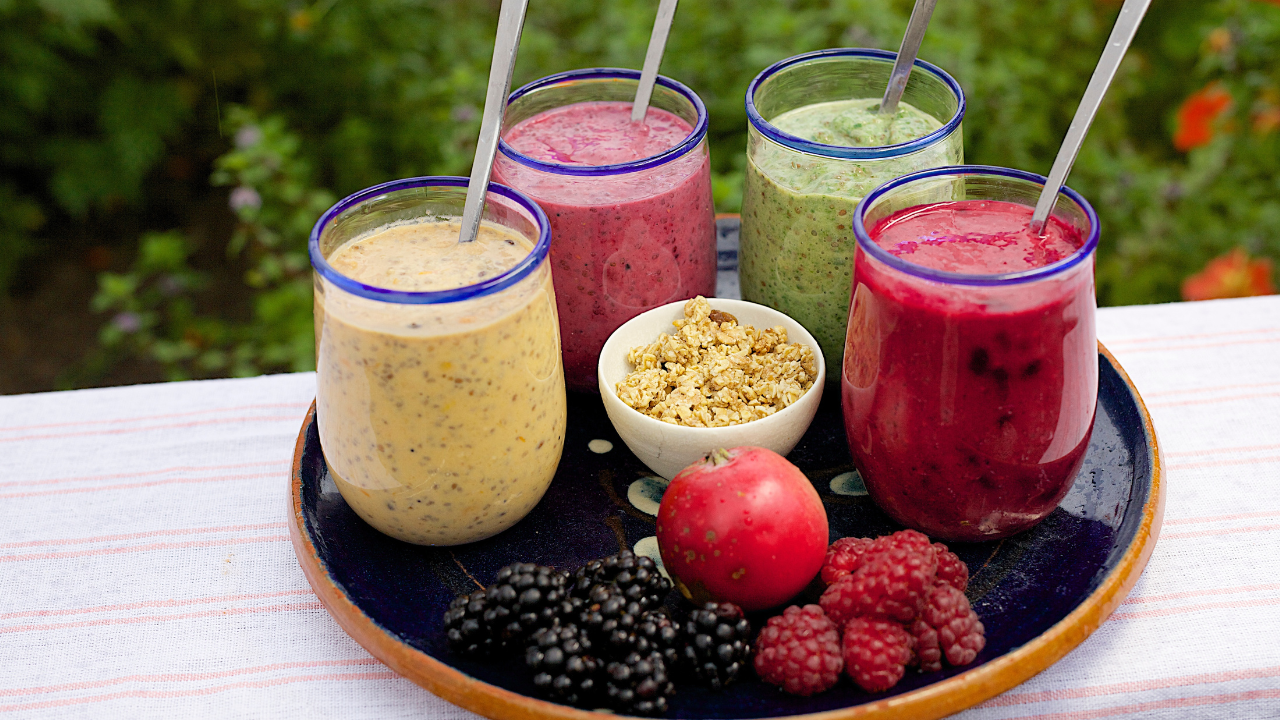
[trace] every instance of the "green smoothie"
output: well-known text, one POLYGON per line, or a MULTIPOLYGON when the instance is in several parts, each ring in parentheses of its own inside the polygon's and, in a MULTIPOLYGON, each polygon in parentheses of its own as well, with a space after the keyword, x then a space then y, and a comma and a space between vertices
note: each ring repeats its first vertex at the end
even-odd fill
MULTIPOLYGON (((856 203, 874 188, 894 178, 922 169, 963 163, 961 134, 958 129, 946 138, 913 153, 880 159, 856 160, 808 154, 777 144, 751 129, 742 210, 739 268, 743 298, 781 310, 805 326, 817 338, 829 366, 839 367, 843 356, 855 244, 851 220, 856 203)), ((878 116, 879 98, 816 103, 792 109, 769 120, 770 124, 788 134, 827 145, 850 147, 874 147, 900 144, 935 132, 944 122, 902 101, 893 119, 878 116)))

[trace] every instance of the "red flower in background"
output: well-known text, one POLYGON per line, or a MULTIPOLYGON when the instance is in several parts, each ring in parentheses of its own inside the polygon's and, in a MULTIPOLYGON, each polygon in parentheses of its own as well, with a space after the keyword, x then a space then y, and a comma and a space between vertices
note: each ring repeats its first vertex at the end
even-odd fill
POLYGON ((1184 300, 1201 300, 1244 297, 1275 294, 1276 290, 1271 280, 1272 266, 1270 259, 1262 258, 1253 261, 1242 248, 1237 248, 1210 261, 1202 271, 1189 277, 1184 281, 1181 292, 1184 300))
POLYGON ((1183 152, 1208 144, 1214 136, 1216 120, 1232 105, 1232 96, 1219 82, 1212 82, 1186 99, 1177 112, 1175 133, 1173 139, 1174 147, 1183 152))

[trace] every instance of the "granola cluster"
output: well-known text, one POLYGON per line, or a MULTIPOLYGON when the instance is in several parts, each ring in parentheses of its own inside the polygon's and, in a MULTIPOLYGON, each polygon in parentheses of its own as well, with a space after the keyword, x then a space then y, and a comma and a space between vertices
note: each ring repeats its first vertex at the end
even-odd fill
POLYGON ((711 308, 705 297, 698 296, 684 304, 684 319, 674 321, 675 334, 660 334, 655 343, 631 349, 627 357, 635 369, 616 385, 617 395, 625 404, 645 414, 668 423, 693 427, 724 427, 766 417, 794 403, 812 386, 818 372, 812 348, 796 343, 788 343, 786 330, 781 326, 763 330, 740 325, 732 315, 711 308))

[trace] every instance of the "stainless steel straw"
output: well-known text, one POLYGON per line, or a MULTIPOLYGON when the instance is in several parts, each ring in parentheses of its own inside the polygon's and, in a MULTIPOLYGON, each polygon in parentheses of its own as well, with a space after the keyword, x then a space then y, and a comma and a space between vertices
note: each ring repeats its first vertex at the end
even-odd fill
POLYGON ((1049 215, 1082 145, 1103 98, 1152 0, 1125 0, 1108 41, 1076 112, 1037 203, 1029 228, 1035 235, 1042 235, 1049 215))
POLYGON ((916 0, 879 109, 881 115, 894 115, 903 94, 920 47, 936 4, 938 0, 916 0))
POLYGON ((477 237, 485 199, 497 150, 519 41, 529 0, 502 0, 493 56, 481 126, 467 192, 462 219, 460 242, 473 242, 477 237))
POLYGON ((639 122, 645 117, 676 9, 679 0, 661 0, 656 17, 631 113, 631 122, 639 122))

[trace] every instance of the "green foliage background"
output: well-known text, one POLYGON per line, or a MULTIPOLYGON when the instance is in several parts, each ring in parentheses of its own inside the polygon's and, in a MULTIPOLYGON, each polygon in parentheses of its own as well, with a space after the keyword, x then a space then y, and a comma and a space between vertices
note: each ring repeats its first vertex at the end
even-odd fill
MULTIPOLYGON (((58 237, 70 233, 99 237, 135 258, 128 272, 102 273, 94 306, 105 322, 90 365, 101 367, 123 353, 158 359, 174 379, 312 368, 311 289, 304 244, 311 224, 336 197, 401 176, 468 173, 496 24, 498 0, 219 0, 0 0, 0 290, 24 263, 58 252, 58 237), (224 245, 228 261, 243 271, 244 304, 209 308, 210 276, 192 258, 210 243, 224 245), (212 195, 235 216, 231 237, 208 237, 196 209, 212 195)), ((1255 119, 1280 102, 1280 4, 1275 0, 1156 0, 1069 180, 1099 209, 1104 231, 1098 257, 1099 302, 1106 305, 1176 300, 1182 279, 1233 246, 1280 259, 1280 131, 1267 131, 1255 119), (1215 79, 1235 98, 1212 143, 1183 154, 1171 145, 1177 108, 1190 95, 1215 79)), ((966 161, 1047 172, 1120 6, 1107 0, 967 0, 939 4, 921 54, 959 79, 969 99, 964 127, 966 161)), ((825 47, 860 46, 895 49, 911 8, 910 0, 683 0, 661 71, 693 87, 708 104, 717 210, 734 212, 740 200, 745 141, 744 89, 755 74, 780 58, 825 47)), ((516 69, 516 85, 553 72, 588 66, 640 66, 657 2, 653 0, 533 0, 516 69)))

